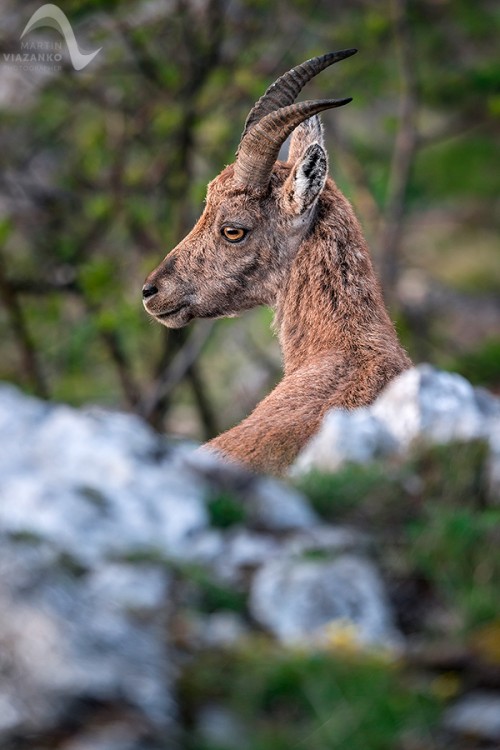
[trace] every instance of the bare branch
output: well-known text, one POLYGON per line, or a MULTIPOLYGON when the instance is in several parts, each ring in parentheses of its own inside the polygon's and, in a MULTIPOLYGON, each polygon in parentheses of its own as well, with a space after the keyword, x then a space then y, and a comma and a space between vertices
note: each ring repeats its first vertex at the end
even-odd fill
POLYGON ((101 331, 100 336, 109 353, 114 364, 128 405, 134 411, 140 398, 140 391, 132 375, 131 367, 121 341, 119 334, 115 331, 101 331))
POLYGON ((416 124, 418 109, 418 91, 412 35, 408 16, 409 0, 393 0, 394 29, 400 60, 401 91, 399 110, 399 124, 392 157, 386 203, 379 243, 379 256, 382 260, 382 282, 389 302, 394 301, 396 284, 399 274, 400 250, 408 185, 418 144, 418 136, 416 124))
POLYGON ((30 382, 36 394, 44 399, 49 397, 48 387, 39 364, 37 352, 27 325, 22 307, 19 303, 17 293, 12 287, 5 271, 4 260, 0 254, 0 296, 7 312, 14 340, 19 351, 25 378, 30 382))
POLYGON ((176 354, 170 364, 157 379, 148 395, 142 399, 137 408, 139 414, 149 420, 154 413, 158 404, 172 392, 186 376, 193 364, 201 353, 213 330, 214 321, 198 323, 193 332, 185 344, 176 354))
POLYGON ((81 293, 74 278, 66 280, 57 281, 46 279, 36 279, 20 278, 18 279, 11 279, 9 282, 11 290, 17 295, 20 294, 34 296, 45 296, 58 293, 79 294, 81 293))
POLYGON ((193 393, 202 425, 205 439, 209 440, 219 433, 218 422, 207 393, 202 377, 195 362, 190 367, 187 373, 187 377, 193 393))

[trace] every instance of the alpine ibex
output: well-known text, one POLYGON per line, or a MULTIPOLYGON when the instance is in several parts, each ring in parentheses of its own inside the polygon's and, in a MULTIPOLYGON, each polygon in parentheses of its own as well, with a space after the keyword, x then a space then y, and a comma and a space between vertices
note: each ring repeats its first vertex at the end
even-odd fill
POLYGON ((328 164, 318 112, 348 103, 352 99, 331 99, 293 103, 304 85, 326 67, 357 52, 353 48, 310 59, 281 76, 255 104, 247 118, 234 163, 226 167, 208 186, 205 210, 193 229, 147 278, 143 291, 145 310, 159 322, 171 328, 182 327, 195 318, 229 317, 258 305, 268 305, 275 309, 275 322, 284 359, 284 378, 244 421, 208 443, 208 447, 253 469, 278 473, 284 470, 318 428, 324 413, 333 407, 352 408, 369 404, 392 378, 412 364, 400 344, 386 309, 362 232, 351 206, 328 175, 328 164), (288 162, 276 161, 281 145, 291 135, 288 162))

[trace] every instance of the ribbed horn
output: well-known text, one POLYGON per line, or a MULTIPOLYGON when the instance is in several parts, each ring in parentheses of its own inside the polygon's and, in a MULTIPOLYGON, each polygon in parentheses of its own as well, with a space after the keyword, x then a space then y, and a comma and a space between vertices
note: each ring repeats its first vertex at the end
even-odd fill
POLYGON ((267 188, 272 170, 281 146, 286 139, 299 124, 310 117, 324 110, 341 106, 353 101, 351 97, 342 99, 332 99, 300 102, 283 107, 264 116, 249 130, 241 140, 234 169, 235 180, 242 185, 249 185, 258 190, 263 190, 267 188))
POLYGON ((352 48, 329 53, 310 59, 286 72, 274 82, 252 108, 246 120, 241 139, 242 140, 250 129, 265 116, 270 113, 293 103, 305 84, 327 67, 356 53, 357 49, 352 48))

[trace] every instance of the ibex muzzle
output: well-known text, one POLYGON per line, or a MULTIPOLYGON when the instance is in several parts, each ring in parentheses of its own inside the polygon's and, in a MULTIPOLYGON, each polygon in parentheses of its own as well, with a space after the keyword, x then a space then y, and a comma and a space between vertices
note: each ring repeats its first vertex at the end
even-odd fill
MULTIPOLYGON (((176 247, 148 277, 143 288, 144 307, 161 323, 172 328, 181 327, 194 318, 213 318, 233 315, 260 304, 275 305, 277 286, 283 278, 284 270, 307 230, 313 205, 323 187, 327 172, 327 157, 321 144, 313 144, 297 165, 276 162, 281 145, 299 125, 321 111, 348 103, 351 99, 332 99, 294 103, 295 98, 306 83, 324 68, 355 53, 354 48, 314 58, 291 70, 278 79, 255 105, 248 116, 238 149, 236 162, 227 168, 209 185, 205 210, 190 234, 176 247)), ((321 141, 321 125, 316 118, 309 128, 321 141)))

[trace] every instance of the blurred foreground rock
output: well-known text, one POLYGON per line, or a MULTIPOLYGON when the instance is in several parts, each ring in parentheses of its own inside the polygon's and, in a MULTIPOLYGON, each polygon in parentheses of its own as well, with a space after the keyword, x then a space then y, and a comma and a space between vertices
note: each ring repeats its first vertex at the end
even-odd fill
MULTIPOLYGON (((6 385, 0 387, 0 685, 0 748, 10 750, 154 750, 182 748, 174 696, 181 655, 196 649, 230 647, 261 629, 281 643, 309 648, 366 647, 401 653, 406 643, 396 627, 383 580, 372 556, 373 541, 355 529, 323 523, 301 493, 271 478, 253 476, 208 454, 168 443, 134 416, 46 404, 6 385)), ((372 407, 352 413, 332 412, 293 468, 296 474, 315 468, 335 469, 345 461, 361 461, 401 454, 417 438, 439 441, 482 437, 490 444, 490 478, 492 487, 500 485, 500 402, 456 376, 419 366, 395 380, 372 407)))
POLYGON ((302 495, 271 478, 256 477, 216 460, 210 455, 172 446, 133 416, 47 404, 26 396, 11 386, 0 387, 0 638, 2 681, 0 688, 0 748, 28 747, 100 750, 178 747, 173 686, 177 658, 171 641, 210 646, 234 643, 257 624, 287 643, 291 632, 302 643, 318 643, 318 634, 333 622, 353 624, 361 644, 388 643, 395 633, 382 582, 367 554, 367 540, 356 532, 323 524, 302 495), (179 625, 175 603, 207 584, 249 600, 254 625, 242 614, 228 612, 198 613, 179 625), (217 503, 237 503, 238 523, 217 518, 217 503), (319 555, 310 572, 306 558, 319 555), (275 572, 280 571, 291 582, 286 585, 275 572), (276 585, 280 595, 280 607, 276 607, 276 585))
POLYGON ((306 636, 312 638, 319 644, 326 644, 344 640, 353 645, 396 648, 402 644, 402 639, 394 628, 383 584, 372 563, 357 556, 343 554, 325 564, 322 560, 280 558, 261 567, 255 578, 251 599, 250 610, 254 617, 269 628, 279 639, 288 644, 300 644, 306 636))
POLYGON ((167 567, 148 561, 146 551, 179 552, 191 533, 207 524, 199 486, 175 473, 160 442, 137 419, 119 414, 91 414, 27 398, 13 388, 4 386, 0 393, 0 536, 0 639, 2 674, 0 693, 0 747, 5 748, 36 738, 37 746, 72 747, 73 735, 78 735, 81 748, 156 748, 158 736, 173 736, 174 710, 171 694, 172 669, 166 638, 170 577, 167 567))
POLYGON ((481 691, 475 691, 465 696, 455 703, 446 713, 444 719, 444 727, 455 733, 463 734, 471 738, 476 738, 494 743, 496 748, 500 746, 500 697, 497 693, 481 691))
POLYGON ((489 481, 492 494, 500 497, 500 400, 483 389, 475 388, 460 375, 436 370, 431 365, 423 364, 406 371, 394 379, 371 406, 351 412, 332 410, 327 414, 319 431, 300 454, 291 470, 291 474, 296 476, 314 469, 325 471, 335 471, 346 462, 364 463, 393 455, 403 455, 413 443, 418 441, 437 443, 483 439, 488 442, 490 451, 489 481))

